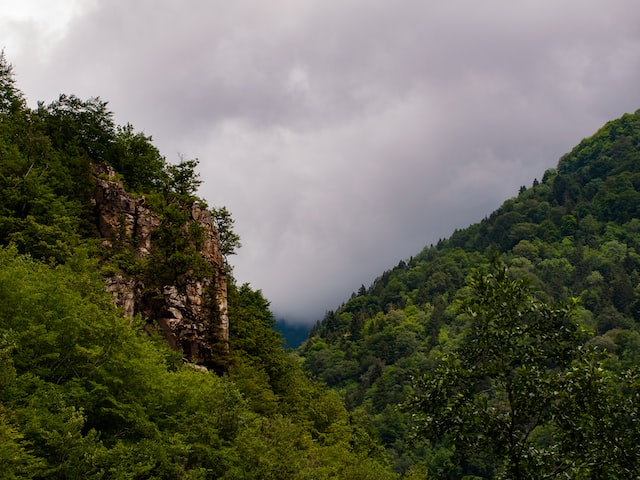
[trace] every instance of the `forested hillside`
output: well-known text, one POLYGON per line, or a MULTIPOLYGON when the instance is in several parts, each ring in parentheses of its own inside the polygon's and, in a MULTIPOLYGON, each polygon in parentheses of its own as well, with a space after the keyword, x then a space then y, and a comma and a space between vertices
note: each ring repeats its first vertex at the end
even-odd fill
MULTIPOLYGON (((164 285, 184 286, 185 276, 207 275, 210 267, 198 254, 199 230, 185 221, 191 205, 207 206, 195 193, 200 182, 195 159, 169 164, 152 143, 152 139, 130 126, 116 126, 106 103, 98 98, 83 100, 69 94, 31 110, 15 83, 12 68, 2 54, 0 64, 0 478, 75 479, 396 479, 383 450, 347 411, 338 394, 309 379, 294 356, 284 353, 268 303, 259 290, 235 282, 228 267, 229 340, 213 353, 217 373, 186 362, 181 351, 171 349, 154 328, 156 318, 125 318, 105 289, 105 276, 119 273, 143 281, 149 296, 164 285), (127 242, 103 242, 98 232, 95 199, 95 165, 108 165, 116 171, 123 186, 157 214, 159 225, 149 257, 137 257, 127 242)), ((222 254, 231 255, 239 242, 227 209, 213 209, 222 242, 222 254)))
POLYGON ((308 479, 541 478, 610 479, 640 477, 640 437, 640 111, 611 122, 559 160, 559 164, 480 223, 461 230, 389 270, 319 322, 298 352, 285 352, 266 298, 250 285, 237 285, 230 265, 226 264, 229 340, 212 345, 211 355, 197 365, 179 348, 170 348, 155 319, 140 314, 125 318, 104 281, 116 275, 132 278, 152 303, 167 286, 183 290, 190 279, 215 274, 199 252, 203 231, 188 219, 194 205, 213 214, 221 242, 219 248, 226 261, 240 243, 226 208, 210 208, 196 193, 200 183, 197 160, 166 161, 148 136, 127 125, 116 125, 105 101, 66 95, 30 109, 14 80, 12 66, 0 55, 0 467, 0 478, 180 479, 308 479), (108 166, 131 197, 153 212, 158 221, 148 256, 138 256, 126 231, 107 241, 101 236, 96 202, 97 166, 108 166))
POLYGON ((386 272, 320 321, 301 350, 306 370, 340 392, 352 414, 368 423, 370 432, 380 440, 393 457, 396 471, 428 470, 431 478, 560 478, 636 478, 640 473, 639 457, 640 431, 640 381, 637 371, 640 361, 640 111, 610 122, 559 160, 557 169, 551 169, 479 223, 456 232, 386 272))

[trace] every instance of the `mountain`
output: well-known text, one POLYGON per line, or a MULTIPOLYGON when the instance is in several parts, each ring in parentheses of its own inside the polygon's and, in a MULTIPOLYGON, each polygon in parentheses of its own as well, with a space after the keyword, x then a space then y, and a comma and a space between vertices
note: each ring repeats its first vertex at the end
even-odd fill
POLYGON ((397 478, 379 444, 346 409, 338 395, 305 375, 296 356, 285 352, 268 301, 259 290, 235 282, 228 259, 239 243, 230 214, 224 207, 210 209, 195 193, 200 183, 195 159, 169 164, 147 136, 128 125, 116 125, 106 103, 98 98, 84 99, 64 94, 54 101, 30 110, 16 85, 11 67, 3 53, 0 57, 0 345, 0 461, 2 478, 175 479, 262 479, 397 478))
MULTIPOLYGON (((542 477, 546 467, 550 479, 562 474, 574 478, 619 478, 637 475, 640 468, 636 457, 622 470, 628 460, 597 459, 599 449, 617 448, 594 435, 580 444, 567 448, 567 437, 579 438, 575 429, 562 440, 560 433, 567 425, 554 410, 562 401, 549 389, 539 405, 550 402, 536 429, 519 428, 531 434, 518 440, 522 457, 508 458, 506 443, 497 445, 501 434, 516 442, 518 428, 487 438, 483 430, 475 431, 476 444, 468 444, 470 434, 453 420, 444 421, 445 410, 431 411, 443 400, 450 410, 459 404, 461 419, 465 408, 475 404, 476 414, 467 418, 472 423, 488 412, 512 411, 528 405, 503 396, 505 385, 492 376, 502 372, 499 367, 467 390, 443 389, 443 382, 456 372, 471 372, 477 365, 460 370, 474 345, 481 341, 474 318, 501 316, 496 309, 488 316, 485 306, 497 288, 515 289, 506 279, 498 280, 503 267, 509 279, 522 280, 535 298, 538 311, 578 299, 569 324, 583 335, 565 347, 572 352, 572 363, 562 365, 546 360, 537 372, 554 371, 549 378, 567 379, 571 368, 584 373, 587 350, 612 384, 627 385, 610 391, 584 410, 603 408, 589 421, 594 425, 618 414, 604 407, 614 396, 623 405, 637 395, 639 384, 627 383, 623 378, 638 378, 634 371, 640 363, 640 110, 608 123, 561 158, 556 169, 550 169, 482 221, 456 232, 378 276, 369 288, 363 288, 317 324, 300 350, 306 371, 338 391, 354 416, 368 420, 370 430, 385 446, 399 472, 422 466, 437 478, 460 478, 465 475, 486 479, 519 474, 508 469, 526 457, 539 463, 524 478, 542 477), (444 426, 434 438, 421 431, 419 416, 423 424, 444 426), (480 449, 478 439, 496 447, 490 452, 480 449), (478 391, 485 391, 483 407, 478 406, 478 391), (563 447, 566 463, 556 462, 563 447), (609 469, 585 465, 610 463, 609 469), (580 456, 579 449, 590 454, 590 461, 580 456), (477 293, 478 284, 486 288, 483 294, 477 293), (474 303, 476 296, 487 297, 474 303)), ((491 334, 499 348, 512 349, 505 332, 520 335, 534 311, 513 309, 525 322, 514 327, 512 318, 503 318, 506 325, 491 334)), ((637 408, 618 421, 628 427, 618 438, 640 438, 637 424, 632 420, 637 408)), ((550 313, 547 330, 538 330, 534 339, 544 345, 556 332, 550 313)), ((534 360, 522 362, 503 379, 520 379, 524 369, 536 364, 534 360)), ((533 344, 514 346, 514 359, 529 358, 533 344)), ((516 425, 515 417, 492 417, 493 421, 516 425)), ((508 312, 515 296, 506 298, 500 305, 508 312)), ((611 426, 603 426, 600 431, 612 431, 611 426)))

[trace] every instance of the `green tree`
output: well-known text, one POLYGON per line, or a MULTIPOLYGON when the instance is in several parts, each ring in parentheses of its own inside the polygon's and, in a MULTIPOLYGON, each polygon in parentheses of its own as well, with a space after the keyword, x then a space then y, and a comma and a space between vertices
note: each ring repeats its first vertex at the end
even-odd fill
POLYGON ((22 92, 18 90, 15 84, 15 79, 12 65, 7 60, 3 49, 0 53, 0 114, 11 114, 16 112, 25 108, 25 100, 22 92))
POLYGON ((603 355, 606 362, 608 355, 599 354, 592 350, 588 350, 564 375, 561 384, 561 398, 555 411, 555 422, 557 426, 555 433, 558 444, 557 454, 567 460, 567 473, 572 478, 610 479, 629 478, 640 478, 640 401, 640 376, 637 367, 618 374, 603 368, 603 355))
POLYGON ((221 251, 226 262, 228 255, 234 255, 237 249, 242 247, 239 235, 235 233, 234 228, 235 221, 226 207, 213 208, 212 213, 214 220, 214 224, 220 236, 221 251))
POLYGON ((234 355, 252 363, 267 374, 271 387, 277 391, 288 369, 289 364, 282 348, 283 341, 281 336, 275 329, 275 320, 269 308, 269 301, 265 298, 260 290, 254 290, 246 283, 238 287, 231 276, 228 287, 230 330, 229 334, 230 352, 234 355))
POLYGON ((573 303, 557 307, 550 306, 537 298, 524 280, 510 278, 507 267, 496 262, 493 272, 487 274, 475 273, 469 282, 470 294, 459 305, 471 322, 465 342, 451 355, 444 357, 437 369, 416 379, 415 392, 408 405, 417 414, 419 431, 433 441, 446 439, 467 462, 473 463, 480 458, 489 465, 479 467, 482 472, 501 478, 521 479, 544 478, 554 472, 562 460, 553 458, 553 448, 536 443, 536 436, 553 423, 554 406, 562 399, 559 392, 561 376, 577 353, 578 328, 571 318, 573 303))
POLYGON ((194 200, 196 191, 202 183, 197 169, 199 162, 197 159, 185 160, 183 159, 177 164, 168 165, 167 169, 168 177, 167 187, 170 194, 174 195, 180 199, 189 200, 194 200))
POLYGON ((109 162, 114 153, 115 137, 115 125, 113 119, 113 112, 107 109, 108 102, 102 100, 98 97, 93 97, 87 100, 83 100, 74 95, 61 94, 57 100, 46 106, 40 101, 38 105, 37 115, 43 121, 48 135, 54 147, 73 155, 86 155, 91 161, 98 162, 105 161, 109 162))
POLYGON ((123 127, 117 127, 115 140, 116 144, 113 165, 117 172, 122 175, 126 186, 133 191, 147 193, 159 190, 167 180, 166 161, 155 146, 151 143, 152 138, 134 130, 130 123, 123 127))

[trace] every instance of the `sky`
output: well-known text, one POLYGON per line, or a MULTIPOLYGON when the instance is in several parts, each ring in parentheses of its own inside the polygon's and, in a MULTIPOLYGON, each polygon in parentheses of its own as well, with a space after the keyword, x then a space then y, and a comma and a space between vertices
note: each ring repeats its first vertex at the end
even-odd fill
POLYGON ((362 285, 369 286, 377 276, 454 231, 476 223, 556 165, 561 156, 608 121, 640 107, 640 3, 636 0, 258 0, 0 0, 0 44, 30 105, 53 102, 61 93, 107 100, 118 124, 130 124, 150 137, 170 163, 197 157, 203 185, 198 193, 213 207, 225 206, 232 212, 243 246, 231 260, 236 280, 262 290, 277 317, 291 323, 312 323, 335 309, 362 285))

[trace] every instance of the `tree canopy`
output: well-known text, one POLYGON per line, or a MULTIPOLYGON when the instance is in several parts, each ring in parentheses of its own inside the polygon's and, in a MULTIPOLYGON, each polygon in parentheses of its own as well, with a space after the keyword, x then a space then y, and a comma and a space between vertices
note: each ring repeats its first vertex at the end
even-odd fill
MULTIPOLYGON (((194 202, 206 209, 206 202, 196 195, 201 182, 197 160, 166 161, 146 134, 116 124, 105 100, 63 94, 51 103, 28 108, 3 52, 0 58, 0 305, 0 460, 5 478, 415 479, 420 478, 634 478, 639 476, 640 252, 639 192, 640 112, 621 116, 584 140, 550 169, 476 225, 457 231, 380 275, 369 287, 362 286, 342 305, 327 313, 298 352, 284 352, 269 303, 260 290, 237 284, 228 265, 229 344, 215 352, 223 375, 195 368, 144 327, 150 319, 126 319, 116 310, 100 276, 106 272, 125 272, 154 286, 181 283, 187 270, 197 276, 211 273, 195 248, 203 232, 185 226, 194 202), (108 163, 131 195, 143 195, 160 220, 149 259, 136 258, 126 244, 103 245, 98 235, 93 197, 94 164, 108 163)), ((230 211, 221 206, 211 210, 226 258, 241 246, 230 211)))
MULTIPOLYGON (((637 408, 624 401, 614 408, 613 403, 636 388, 639 378, 633 370, 624 374, 618 386, 609 382, 611 376, 604 373, 603 362, 593 350, 582 347, 580 327, 572 317, 576 299, 565 305, 552 306, 536 298, 523 279, 510 278, 506 266, 494 263, 492 272, 485 274, 477 272, 469 279, 469 297, 463 299, 458 306, 469 318, 470 323, 462 343, 442 358, 434 370, 417 378, 407 404, 408 408, 415 413, 417 432, 432 441, 452 445, 463 463, 474 464, 478 473, 493 478, 529 479, 558 478, 567 475, 571 478, 617 478, 623 472, 635 477, 640 471, 640 463, 634 453, 638 448, 635 442, 640 431, 630 420, 636 415, 637 408), (621 422, 615 428, 620 436, 616 439, 593 428, 606 418, 620 415, 621 422), (623 459, 617 455, 621 443, 627 444, 623 459)), ((612 427, 602 425, 606 431, 612 427)))
MULTIPOLYGON (((347 301, 316 324, 301 351, 306 371, 341 392, 349 409, 365 421, 387 449, 400 473, 425 467, 435 478, 461 478, 468 474, 490 479, 506 471, 505 455, 486 442, 482 453, 471 443, 461 443, 461 437, 471 440, 474 431, 455 430, 455 422, 475 412, 490 425, 479 409, 482 402, 501 414, 508 411, 505 395, 506 379, 483 377, 491 364, 514 362, 509 370, 519 379, 546 388, 580 389, 586 399, 590 391, 601 391, 600 401, 574 409, 566 399, 566 418, 557 411, 544 434, 539 427, 532 430, 523 445, 536 447, 543 458, 553 429, 555 444, 573 464, 556 473, 574 478, 619 478, 628 476, 624 465, 637 465, 620 459, 604 459, 601 446, 605 440, 586 424, 603 425, 597 418, 612 419, 620 415, 618 429, 606 429, 622 441, 637 441, 633 409, 598 411, 599 406, 632 403, 640 346, 640 225, 636 211, 639 173, 640 111, 610 122, 561 158, 557 168, 549 170, 480 222, 460 230, 383 273, 368 287, 361 286, 347 301), (440 380, 443 393, 458 390, 464 397, 437 397, 452 409, 432 416, 431 432, 441 432, 439 441, 425 433, 415 437, 414 413, 397 407, 410 401, 415 388, 425 388, 440 380), (553 344, 559 331, 567 336, 572 328, 576 336, 566 345, 569 364, 542 358, 544 369, 531 356, 552 354, 539 345, 553 344), (537 326, 509 324, 534 306, 549 317, 540 317, 537 326), (489 274, 496 253, 514 284, 498 282, 498 270, 489 277, 476 276, 489 274), (499 286, 513 288, 504 306, 497 305, 499 286), (570 317, 551 316, 552 309, 572 304, 570 317), (579 378, 582 386, 557 383, 579 378), (490 302, 494 302, 495 317, 486 316, 490 302), (475 301, 476 322, 472 322, 469 311, 475 301), (478 388, 486 388, 485 396, 472 395, 478 388), (608 471, 588 470, 609 463, 608 471), (485 330, 477 330, 483 319, 490 322, 485 330), (553 323, 563 317, 567 326, 553 323)), ((544 404, 544 391, 531 392, 538 405, 544 404)), ((495 432, 476 438, 504 439, 495 432)), ((525 422, 527 410, 521 408, 519 422, 525 422)), ((553 470, 551 459, 539 460, 553 470)), ((527 461, 540 456, 527 452, 527 461)))
MULTIPOLYGON (((390 479, 397 478, 374 439, 349 415, 340 397, 303 373, 297 358, 283 351, 266 298, 248 285, 237 286, 232 276, 228 276, 230 333, 228 349, 216 351, 224 376, 189 365, 147 326, 155 319, 123 318, 106 289, 102 274, 120 272, 145 281, 147 286, 179 284, 184 274, 203 275, 211 273, 195 247, 203 232, 187 222, 194 202, 207 208, 196 192, 200 182, 197 160, 166 161, 147 136, 128 125, 116 126, 107 103, 97 97, 86 100, 63 94, 55 101, 29 110, 13 80, 13 68, 0 56, 0 305, 0 474, 1 478, 176 479, 390 479), (102 243, 98 234, 93 200, 94 164, 110 164, 131 196, 142 195, 159 219, 149 259, 138 259, 125 242, 102 243)), ((231 256, 240 245, 230 212, 224 206, 212 212, 221 235, 223 253, 231 256)))

